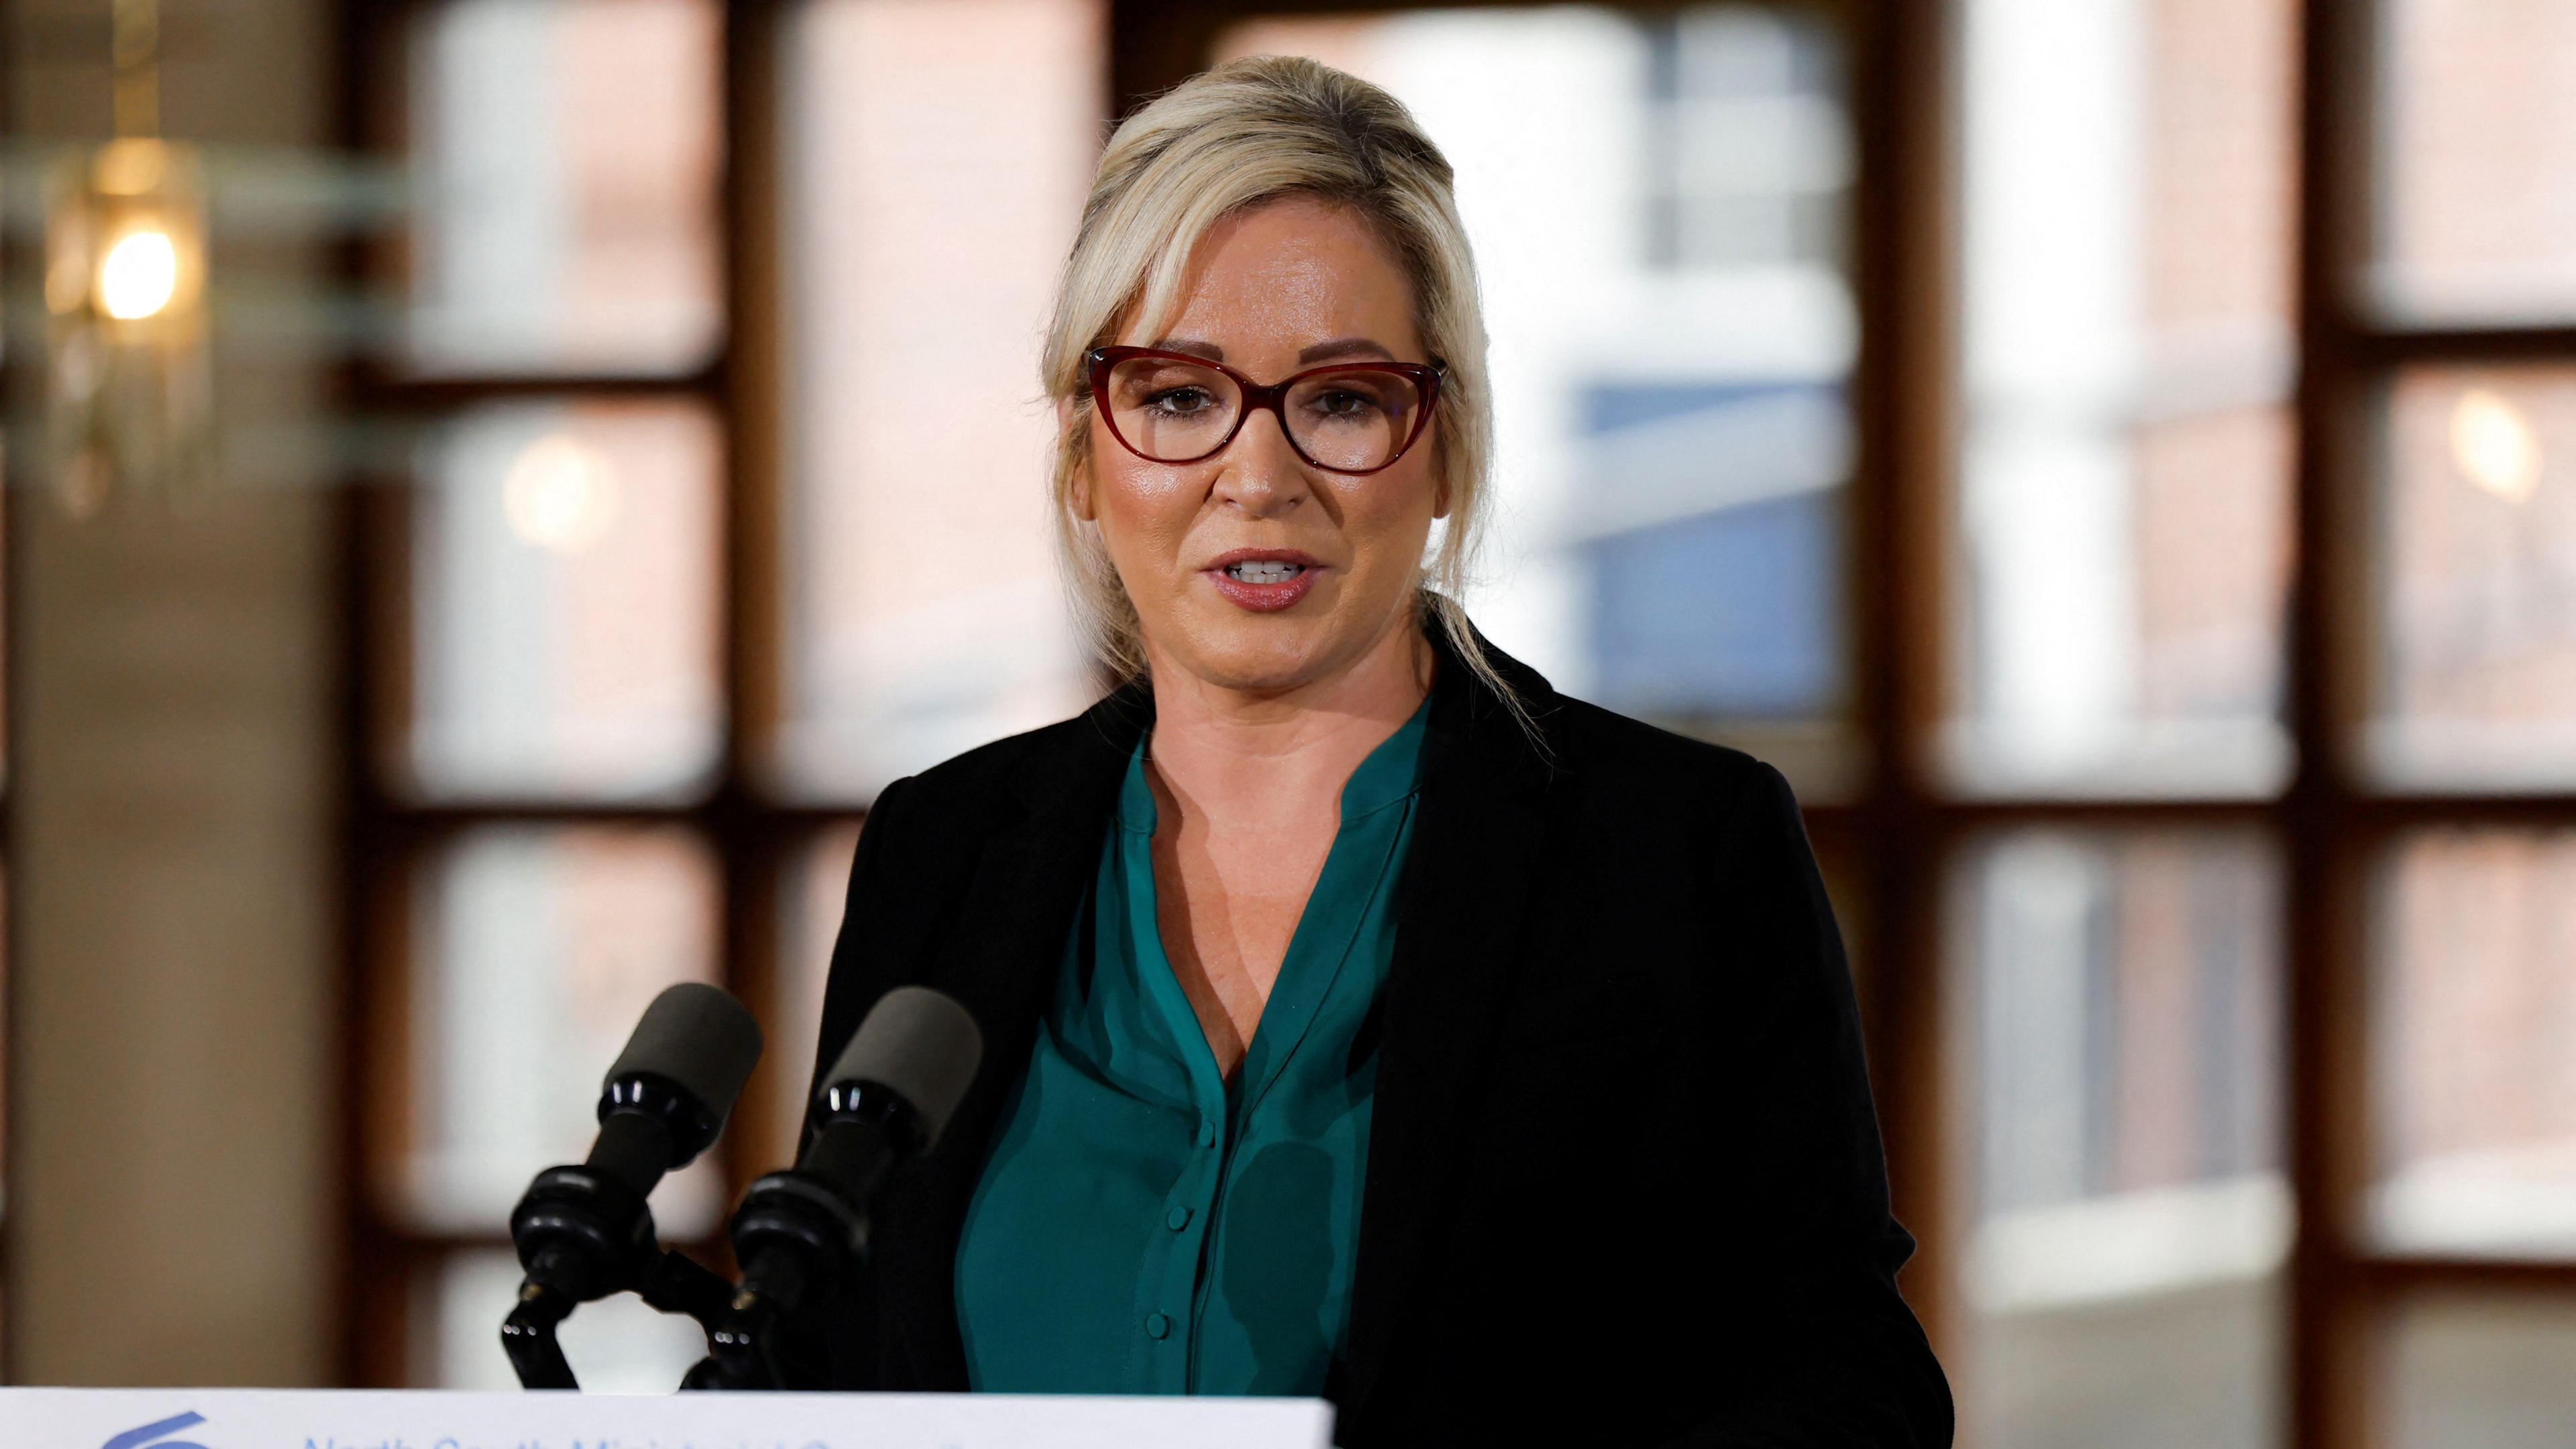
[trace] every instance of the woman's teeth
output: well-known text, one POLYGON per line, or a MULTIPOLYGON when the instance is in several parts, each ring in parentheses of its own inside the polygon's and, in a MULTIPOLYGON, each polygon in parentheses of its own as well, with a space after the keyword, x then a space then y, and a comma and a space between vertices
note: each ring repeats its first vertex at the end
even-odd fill
POLYGON ((1294 579, 1304 571, 1304 566, 1290 562, 1271 560, 1257 560, 1230 564, 1223 569, 1228 577, 1240 582, 1259 584, 1271 584, 1284 583, 1294 579))

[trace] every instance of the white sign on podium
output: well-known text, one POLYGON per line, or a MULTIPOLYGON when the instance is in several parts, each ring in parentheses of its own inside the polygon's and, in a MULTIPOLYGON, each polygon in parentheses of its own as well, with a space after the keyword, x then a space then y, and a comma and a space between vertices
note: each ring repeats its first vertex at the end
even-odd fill
POLYGON ((716 1393, 657 1396, 379 1391, 0 1389, 0 1444, 9 1449, 1042 1449, 1330 1449, 1331 1407, 1319 1400, 993 1395, 791 1394, 716 1393))

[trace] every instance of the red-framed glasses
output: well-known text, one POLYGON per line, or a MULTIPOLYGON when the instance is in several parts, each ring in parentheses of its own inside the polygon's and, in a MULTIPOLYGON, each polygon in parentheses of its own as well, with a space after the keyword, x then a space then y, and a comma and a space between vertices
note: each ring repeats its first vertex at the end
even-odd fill
POLYGON ((1322 365, 1265 386, 1202 356, 1141 347, 1104 346, 1087 354, 1090 386, 1097 410, 1118 443, 1142 459, 1167 465, 1200 462, 1225 448, 1255 409, 1274 411, 1294 452, 1314 467, 1350 475, 1379 472, 1399 459, 1421 435, 1436 405, 1445 368, 1440 364, 1364 361, 1322 365))

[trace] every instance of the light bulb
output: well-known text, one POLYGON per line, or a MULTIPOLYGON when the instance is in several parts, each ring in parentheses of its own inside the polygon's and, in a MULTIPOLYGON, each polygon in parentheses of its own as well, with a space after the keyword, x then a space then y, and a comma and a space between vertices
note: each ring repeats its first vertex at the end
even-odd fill
POLYGON ((178 291, 179 261, 176 245, 166 232, 151 227, 127 232, 110 247, 99 267, 97 293, 100 307, 110 318, 131 321, 153 317, 169 306, 178 291))
POLYGON ((615 520, 621 499, 611 463, 596 448, 566 433, 553 433, 533 441, 511 462, 503 482, 503 509, 513 531, 522 541, 562 553, 578 553, 596 542, 615 520))
POLYGON ((2450 441, 2455 465, 2473 485, 2515 504, 2528 500, 2536 490, 2543 469, 2539 438, 2519 408, 2498 393, 2475 387, 2463 393, 2454 407, 2450 425, 2450 441))

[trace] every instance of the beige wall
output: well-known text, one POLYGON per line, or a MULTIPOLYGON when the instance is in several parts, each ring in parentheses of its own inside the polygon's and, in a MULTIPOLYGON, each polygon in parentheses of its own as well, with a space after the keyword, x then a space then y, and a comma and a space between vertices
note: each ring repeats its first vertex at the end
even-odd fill
MULTIPOLYGON (((335 497, 248 465, 195 508, 68 521, 19 452, 10 460, 13 702, 8 834, 12 1000, 6 1298, 9 1378, 30 1383, 310 1384, 336 1376, 340 1264, 336 996, 335 497)), ((321 0, 165 0, 165 130, 182 139, 315 146, 332 140, 330 7, 321 0)), ((20 0, 9 8, 11 132, 34 139, 97 135, 107 121, 104 69, 81 61, 104 50, 108 0, 20 0)), ((226 416, 309 420, 313 369, 273 357, 222 357, 226 416)))

